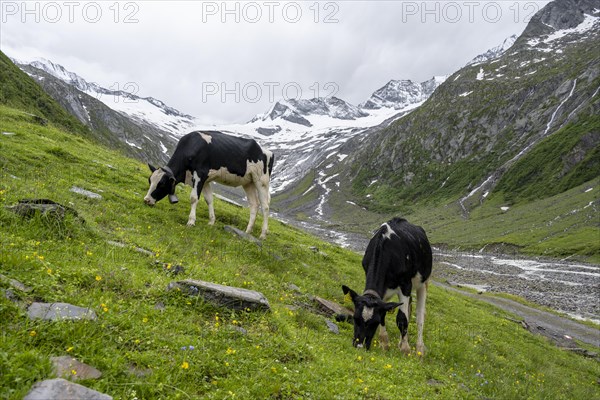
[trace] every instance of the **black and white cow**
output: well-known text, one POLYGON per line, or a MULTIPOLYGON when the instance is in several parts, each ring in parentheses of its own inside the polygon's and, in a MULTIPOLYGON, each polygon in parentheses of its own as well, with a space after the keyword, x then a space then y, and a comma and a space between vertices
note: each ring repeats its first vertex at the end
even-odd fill
POLYGON ((182 136, 173 155, 165 167, 155 168, 149 164, 152 174, 149 179, 150 188, 144 199, 145 203, 152 206, 158 201, 168 195, 171 203, 176 203, 175 188, 177 184, 182 182, 192 186, 191 199, 191 209, 187 225, 192 227, 196 221, 196 207, 201 192, 208 204, 209 224, 214 224, 215 220, 212 191, 210 182, 215 181, 230 186, 242 186, 246 193, 250 209, 250 217, 246 232, 251 233, 260 204, 263 215, 263 223, 260 237, 264 239, 267 235, 270 198, 270 177, 274 162, 273 153, 263 149, 255 140, 236 137, 215 131, 195 131, 182 136))
POLYGON ((426 233, 421 227, 413 225, 401 218, 394 218, 381 226, 370 241, 362 261, 366 276, 366 282, 363 294, 359 295, 347 286, 342 286, 344 294, 350 294, 355 307, 354 320, 354 336, 353 343, 356 348, 365 346, 368 350, 377 329, 380 325, 380 340, 383 347, 388 348, 388 337, 385 325, 386 313, 399 306, 396 322, 402 337, 398 347, 405 353, 410 353, 407 334, 410 315, 410 299, 412 288, 416 289, 417 297, 417 336, 416 351, 424 355, 423 330, 428 279, 432 270, 432 252, 426 233), (400 303, 387 302, 392 296, 398 294, 400 303))

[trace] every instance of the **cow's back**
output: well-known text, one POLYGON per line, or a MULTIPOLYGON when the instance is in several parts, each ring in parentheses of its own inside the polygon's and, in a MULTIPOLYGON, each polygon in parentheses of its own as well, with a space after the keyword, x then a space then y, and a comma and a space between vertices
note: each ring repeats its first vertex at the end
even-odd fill
POLYGON ((384 273, 386 283, 394 286, 410 279, 419 273, 423 281, 427 280, 431 274, 432 266, 432 253, 429 241, 422 227, 411 224, 403 218, 394 218, 381 226, 368 244, 362 263, 367 276, 384 273))

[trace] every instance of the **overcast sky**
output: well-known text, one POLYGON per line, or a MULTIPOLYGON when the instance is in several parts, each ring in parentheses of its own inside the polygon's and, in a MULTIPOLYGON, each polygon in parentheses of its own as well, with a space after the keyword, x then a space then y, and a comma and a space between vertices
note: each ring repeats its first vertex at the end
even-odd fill
POLYGON ((282 98, 305 98, 334 95, 356 105, 366 100, 373 92, 391 79, 408 79, 421 82, 435 75, 445 75, 454 72, 475 56, 499 44, 508 36, 522 33, 530 16, 549 2, 543 1, 286 1, 105 1, 35 1, 29 2, 0 0, 0 47, 7 55, 24 60, 40 57, 47 58, 82 76, 107 88, 128 89, 143 97, 152 96, 207 123, 246 122, 256 114, 267 111, 271 103, 282 98))

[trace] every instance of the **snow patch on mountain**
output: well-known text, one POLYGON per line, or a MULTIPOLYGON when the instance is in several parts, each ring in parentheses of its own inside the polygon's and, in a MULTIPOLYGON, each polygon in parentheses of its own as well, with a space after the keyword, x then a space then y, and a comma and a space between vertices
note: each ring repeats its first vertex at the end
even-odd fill
MULTIPOLYGON (((572 35, 584 35, 591 30, 600 28, 600 16, 596 16, 587 14, 584 14, 584 20, 580 24, 573 28, 570 28, 557 30, 543 38, 534 38, 529 40, 527 44, 532 47, 536 47, 541 44, 550 44, 559 39, 572 35)), ((551 51, 551 49, 539 49, 542 50, 546 50, 551 51)))

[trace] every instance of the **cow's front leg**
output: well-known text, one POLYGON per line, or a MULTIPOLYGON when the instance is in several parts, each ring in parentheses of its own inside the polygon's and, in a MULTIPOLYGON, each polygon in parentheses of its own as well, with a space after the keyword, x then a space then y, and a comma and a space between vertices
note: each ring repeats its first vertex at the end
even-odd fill
POLYGON ((194 226, 196 221, 196 210, 197 204, 199 200, 200 189, 203 188, 204 183, 206 178, 200 178, 195 170, 191 177, 191 181, 192 187, 190 198, 191 208, 187 224, 187 226, 194 226))
POLYGON ((198 196, 197 192, 195 188, 193 188, 190 196, 191 208, 187 224, 187 226, 191 227, 195 225, 196 217, 196 209, 198 201, 198 196))
POLYGON ((380 328, 379 334, 380 338, 380 341, 382 349, 387 351, 389 347, 389 338, 385 325, 381 325, 380 328))
POLYGON ((399 348, 403 353, 408 354, 410 353, 410 346, 408 342, 408 326, 410 315, 410 295, 406 296, 400 292, 399 297, 401 303, 402 303, 399 309, 396 320, 397 325, 401 333, 401 340, 399 344, 399 348))
POLYGON ((210 225, 214 225, 216 219, 214 209, 212 188, 210 182, 206 182, 202 190, 202 193, 207 204, 208 208, 209 220, 208 224, 210 225))

